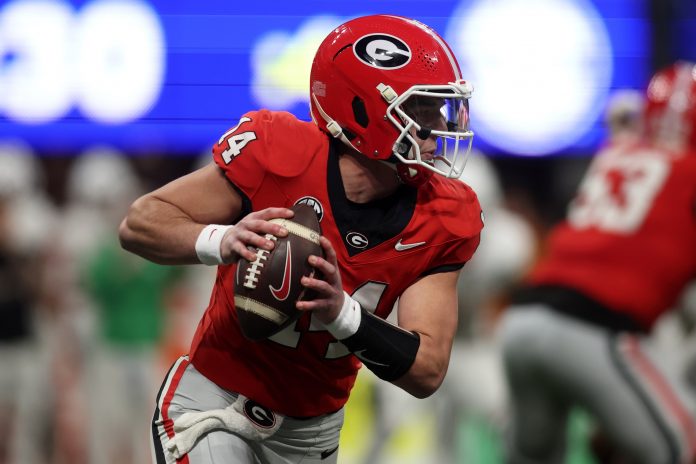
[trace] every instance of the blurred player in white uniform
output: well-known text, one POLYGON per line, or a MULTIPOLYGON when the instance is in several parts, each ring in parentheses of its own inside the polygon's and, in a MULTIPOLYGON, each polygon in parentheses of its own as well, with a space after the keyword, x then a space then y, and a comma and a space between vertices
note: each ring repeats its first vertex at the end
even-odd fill
POLYGON ((84 376, 88 401, 82 401, 90 464, 134 464, 148 461, 150 454, 146 421, 150 418, 151 399, 156 391, 165 366, 159 362, 159 349, 165 329, 164 307, 166 295, 164 290, 173 271, 146 263, 121 250, 114 229, 132 201, 141 193, 140 180, 125 154, 106 146, 97 146, 86 151, 75 159, 68 180, 68 201, 62 226, 62 243, 66 261, 63 272, 74 295, 70 303, 81 344, 89 349, 82 348, 84 364, 76 374, 84 376))
POLYGON ((45 256, 55 218, 53 206, 43 192, 41 166, 29 147, 20 142, 7 142, 0 143, 0 315, 3 321, 0 330, 0 408, 2 419, 0 426, 4 446, 0 445, 0 462, 31 464, 43 462, 50 450, 41 445, 52 433, 53 392, 46 386, 50 384, 49 369, 50 361, 46 347, 51 330, 52 316, 44 298, 42 272, 45 256))
MULTIPOLYGON (((467 272, 460 275, 458 289, 460 317, 459 335, 455 341, 448 375, 444 383, 441 399, 438 437, 442 440, 441 445, 443 453, 453 453, 457 448, 457 427, 465 419, 492 429, 495 434, 502 433, 507 415, 507 391, 500 360, 500 348, 495 334, 500 307, 510 289, 516 284, 532 262, 536 253, 537 239, 534 229, 526 218, 506 206, 501 181, 491 160, 481 153, 476 153, 469 161, 461 179, 478 193, 484 214, 485 226, 478 252, 467 265, 467 272)), ((466 456, 475 457, 477 450, 464 450, 466 456)), ((452 462, 456 462, 456 456, 445 454, 452 462)))

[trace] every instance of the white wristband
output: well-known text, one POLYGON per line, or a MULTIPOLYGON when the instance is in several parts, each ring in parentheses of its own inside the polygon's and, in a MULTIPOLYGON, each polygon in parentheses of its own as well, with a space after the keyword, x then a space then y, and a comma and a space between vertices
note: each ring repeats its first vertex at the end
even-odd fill
POLYGON ((201 263, 208 265, 216 265, 225 264, 221 255, 221 242, 227 230, 233 227, 232 225, 224 225, 210 224, 203 229, 199 235, 195 244, 195 251, 201 263))
POLYGON ((357 332, 359 328, 361 320, 361 308, 359 303, 353 299, 344 291, 344 301, 341 310, 336 318, 331 323, 323 324, 326 330, 330 332, 337 340, 342 340, 351 336, 357 332))

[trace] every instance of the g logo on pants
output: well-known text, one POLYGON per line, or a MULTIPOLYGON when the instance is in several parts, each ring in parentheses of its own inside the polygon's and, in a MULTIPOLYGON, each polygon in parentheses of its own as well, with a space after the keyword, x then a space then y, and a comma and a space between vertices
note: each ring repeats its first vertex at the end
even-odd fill
POLYGON ((243 410, 248 419, 260 428, 270 428, 274 426, 276 422, 276 417, 273 411, 251 400, 246 400, 243 406, 243 410))

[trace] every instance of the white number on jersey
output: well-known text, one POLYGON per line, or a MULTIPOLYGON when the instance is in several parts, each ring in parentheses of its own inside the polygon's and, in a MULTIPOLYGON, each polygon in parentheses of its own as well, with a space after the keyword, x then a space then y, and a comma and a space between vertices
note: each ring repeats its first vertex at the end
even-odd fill
MULTIPOLYGON (((376 310, 382 296, 387 287, 386 283, 372 281, 368 281, 356 289, 351 296, 353 298, 360 303, 361 307, 373 314, 376 310)), ((301 333, 297 328, 297 323, 293 326, 290 326, 268 338, 275 342, 295 349, 299 343, 301 333)), ((324 358, 330 359, 334 359, 348 355, 350 353, 342 343, 337 341, 329 344, 324 358)), ((312 315, 309 332, 324 331, 322 326, 312 315)))
POLYGON ((223 151, 221 155, 226 165, 229 164, 234 158, 240 154, 242 149, 250 142, 257 139, 255 132, 251 131, 244 132, 237 134, 233 134, 243 123, 251 121, 251 118, 243 117, 236 126, 226 132, 219 140, 219 145, 222 145, 226 139, 229 146, 228 150, 223 151))
POLYGON ((591 166, 580 186, 578 194, 569 207, 568 220, 571 225, 580 229, 594 227, 604 231, 622 234, 632 233, 640 227, 651 208, 654 200, 669 174, 670 164, 665 155, 659 152, 644 151, 630 153, 608 152, 599 154, 591 166))

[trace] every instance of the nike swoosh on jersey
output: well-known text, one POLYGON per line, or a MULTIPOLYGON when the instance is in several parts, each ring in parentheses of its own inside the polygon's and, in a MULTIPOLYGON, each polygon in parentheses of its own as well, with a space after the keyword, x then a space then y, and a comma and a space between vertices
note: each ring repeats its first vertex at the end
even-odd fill
POLYGON ((398 251, 403 251, 411 249, 425 244, 426 242, 424 241, 407 244, 402 243, 402 239, 398 239, 400 240, 395 244, 395 249, 398 251))
POLYGON ((360 360, 366 363, 372 364, 373 365, 384 366, 386 367, 390 365, 386 364, 385 364, 371 360, 363 355, 363 354, 366 350, 367 349, 363 349, 355 352, 354 353, 360 360))
POLYGON ((285 260, 285 265, 282 283, 280 288, 275 288, 271 285, 268 286, 273 296, 280 301, 284 301, 288 296, 290 292, 290 288, 291 266, 292 265, 291 258, 291 244, 288 240, 287 244, 285 260))

